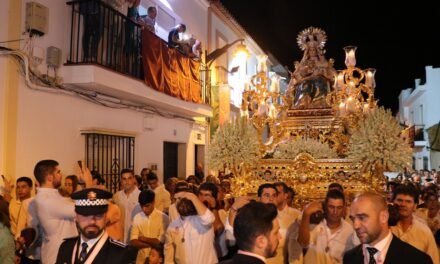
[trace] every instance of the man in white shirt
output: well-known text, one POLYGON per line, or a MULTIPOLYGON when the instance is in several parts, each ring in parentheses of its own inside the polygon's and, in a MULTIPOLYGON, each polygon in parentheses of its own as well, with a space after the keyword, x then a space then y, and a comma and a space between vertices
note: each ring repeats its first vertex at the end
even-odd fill
POLYGON ((139 203, 143 212, 138 213, 134 218, 130 239, 130 244, 139 249, 136 261, 137 264, 144 264, 146 259, 149 255, 151 247, 158 246, 165 241, 165 232, 169 224, 169 217, 155 208, 155 193, 151 190, 143 190, 139 196, 139 203))
MULTIPOLYGON (((42 160, 37 163, 34 169, 34 175, 40 186, 37 191, 34 201, 35 201, 36 216, 43 232, 43 239, 41 249, 41 259, 42 263, 55 263, 58 250, 64 238, 71 237, 78 234, 74 221, 75 213, 74 208, 74 204, 71 199, 61 196, 57 189, 61 186, 62 175, 57 161, 53 160, 42 160)), ((83 171, 86 185, 91 185, 91 176, 89 171, 83 171)))
POLYGON ((218 263, 216 252, 214 246, 214 232, 213 225, 215 218, 211 211, 203 204, 195 194, 188 192, 179 192, 174 196, 177 200, 176 205, 180 217, 172 222, 167 229, 166 234, 164 250, 165 254, 165 264, 211 264, 218 263))
POLYGON ((404 264, 414 264, 412 263, 424 264, 433 263, 429 256, 412 246, 402 241, 391 233, 388 223, 389 219, 389 215, 387 203, 384 197, 376 193, 363 193, 356 197, 351 206, 350 217, 357 235, 362 244, 346 252, 343 259, 344 264, 360 263, 369 264, 395 263, 404 264))
POLYGON ((15 238, 19 237, 22 230, 26 227, 27 221, 28 211, 29 199, 31 195, 33 184, 31 179, 27 177, 19 177, 16 182, 16 197, 10 201, 9 208, 11 231, 15 238))
POLYGON ((402 185, 394 189, 393 198, 393 202, 399 206, 399 220, 396 226, 391 227, 391 232, 405 242, 428 254, 431 258, 434 264, 440 263, 439 254, 433 234, 427 225, 414 217, 413 214, 418 203, 418 192, 413 186, 409 185, 408 186, 402 185))
POLYGON ((140 191, 136 185, 136 181, 133 170, 129 169, 122 169, 121 172, 121 176, 120 181, 122 188, 122 190, 116 193, 113 198, 116 205, 118 205, 121 210, 124 242, 127 243, 129 242, 130 234, 130 230, 134 216, 142 211, 140 206, 138 202, 140 191))
POLYGON ((276 203, 278 213, 277 217, 279 222, 280 228, 281 239, 279 244, 277 248, 277 253, 275 257, 267 259, 267 263, 286 263, 285 259, 287 258, 288 249, 286 243, 286 239, 288 236, 287 232, 288 232, 290 226, 300 217, 301 213, 299 210, 292 208, 287 205, 287 201, 289 193, 289 187, 283 182, 275 182, 274 185, 278 192, 276 203))
POLYGON ((302 247, 308 250, 304 257, 304 263, 342 263, 343 253, 360 243, 354 235, 354 228, 344 220, 343 217, 345 210, 345 195, 338 190, 329 190, 326 196, 324 204, 317 202, 313 202, 307 205, 304 210, 299 229, 298 241, 302 247), (321 214, 324 218, 319 219, 318 214, 321 214))
POLYGON ((154 191, 156 195, 155 198, 155 208, 164 213, 168 213, 169 208, 171 203, 170 193, 166 190, 164 185, 159 183, 159 181, 157 175, 153 172, 149 172, 147 176, 147 182, 150 189, 154 191))

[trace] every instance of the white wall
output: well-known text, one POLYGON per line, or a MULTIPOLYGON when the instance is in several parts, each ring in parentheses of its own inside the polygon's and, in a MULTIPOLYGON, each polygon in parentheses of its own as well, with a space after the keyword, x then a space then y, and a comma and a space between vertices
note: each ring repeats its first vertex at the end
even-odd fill
MULTIPOLYGON (((187 144, 185 171, 179 173, 186 176, 194 173, 194 144, 205 144, 207 131, 201 130, 191 122, 176 119, 154 116, 154 125, 152 130, 144 129, 144 118, 145 114, 129 110, 122 110, 107 108, 69 95, 48 93, 34 90, 26 86, 22 77, 19 85, 18 118, 16 157, 17 163, 16 168, 17 176, 32 176, 35 163, 42 159, 54 159, 60 162, 64 175, 76 173, 76 160, 84 158, 85 150, 84 136, 81 135, 80 130, 88 128, 98 128, 106 130, 118 130, 136 134, 135 147, 135 172, 137 173, 149 163, 158 163, 158 176, 163 177, 163 142, 167 141, 187 144), (195 134, 202 133, 202 139, 197 140, 195 134)), ((70 22, 70 6, 65 5, 65 1, 39 0, 37 1, 49 8, 49 28, 47 34, 34 40, 34 46, 41 48, 45 51, 48 46, 55 46, 62 49, 63 62, 68 57, 70 22)), ((0 105, 4 106, 5 59, 0 56, 0 105)), ((7 9, 1 0, 0 21, 2 28, 7 28, 8 17, 7 9)), ((26 0, 22 5, 22 22, 21 29, 24 29, 24 17, 26 0)), ((7 30, 0 30, 0 40, 7 39, 7 30)), ((0 107, 0 124, 4 123, 4 109, 0 107)), ((46 72, 45 61, 39 68, 40 72, 46 72)), ((58 72, 62 78, 64 66, 61 66, 58 72)), ((4 142, 3 134, 0 134, 0 145, 4 142)), ((2 167, 0 162, 0 174, 2 167)))
MULTIPOLYGON (((434 68, 431 66, 425 66, 426 76, 426 82, 422 85, 419 78, 415 80, 415 88, 403 90, 399 96, 399 115, 400 122, 410 125, 416 124, 416 128, 420 128, 420 125, 424 125, 423 129, 425 130, 436 124, 440 121, 440 105, 438 101, 440 97, 440 68, 434 68)), ((429 145, 429 139, 427 133, 424 131, 425 140, 428 144, 424 147, 416 148, 413 155, 416 160, 415 165, 417 169, 423 169, 423 157, 428 157, 430 166, 429 168, 437 168, 440 163, 439 155, 431 153, 427 148, 429 145)))

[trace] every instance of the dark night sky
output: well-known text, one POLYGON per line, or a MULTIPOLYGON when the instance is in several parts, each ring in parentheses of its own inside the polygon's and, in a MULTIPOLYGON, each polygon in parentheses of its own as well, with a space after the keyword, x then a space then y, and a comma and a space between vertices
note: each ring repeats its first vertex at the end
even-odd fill
POLYGON ((335 69, 345 69, 344 61, 345 54, 342 48, 349 45, 354 45, 358 47, 356 54, 357 64, 361 69, 376 68, 376 98, 379 99, 379 104, 396 111, 398 106, 398 96, 401 90, 414 87, 414 79, 425 77, 424 73, 425 65, 440 66, 440 8, 436 7, 435 1, 405 1, 410 3, 379 1, 363 1, 361 6, 355 2, 329 0, 325 1, 261 0, 220 0, 223 4, 243 27, 248 32, 264 51, 272 53, 282 64, 293 70, 293 62, 302 58, 302 52, 296 44, 296 38, 299 32, 310 26, 318 27, 327 32, 326 57, 335 59, 335 69))

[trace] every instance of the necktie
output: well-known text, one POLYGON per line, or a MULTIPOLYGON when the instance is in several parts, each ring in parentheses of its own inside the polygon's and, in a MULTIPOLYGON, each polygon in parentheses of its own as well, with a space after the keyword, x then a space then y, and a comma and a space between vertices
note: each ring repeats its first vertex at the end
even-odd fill
POLYGON ((80 260, 82 264, 85 260, 87 255, 87 250, 88 244, 85 242, 84 241, 81 245, 82 248, 80 254, 80 260))
POLYGON ((368 264, 376 264, 376 262, 374 256, 378 251, 376 248, 372 247, 368 247, 366 248, 369 254, 369 260, 368 264))

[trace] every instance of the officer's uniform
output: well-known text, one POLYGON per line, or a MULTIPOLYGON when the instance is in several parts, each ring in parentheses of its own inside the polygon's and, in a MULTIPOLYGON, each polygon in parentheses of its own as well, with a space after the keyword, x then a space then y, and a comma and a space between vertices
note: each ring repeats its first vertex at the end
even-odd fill
MULTIPOLYGON (((60 246, 57 257, 56 264, 125 264, 134 263, 136 258, 137 252, 135 248, 128 247, 121 242, 109 238, 107 233, 104 230, 98 237, 96 242, 90 249, 86 255, 81 255, 81 241, 80 236, 65 239, 65 241, 60 246)), ((77 214, 89 216, 90 215, 97 215, 105 213, 108 208, 108 200, 112 197, 112 193, 99 189, 93 188, 89 188, 73 193, 72 198, 75 202, 75 210, 77 214)))

